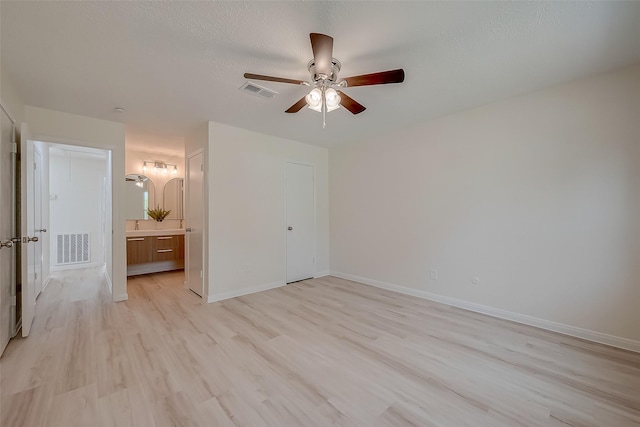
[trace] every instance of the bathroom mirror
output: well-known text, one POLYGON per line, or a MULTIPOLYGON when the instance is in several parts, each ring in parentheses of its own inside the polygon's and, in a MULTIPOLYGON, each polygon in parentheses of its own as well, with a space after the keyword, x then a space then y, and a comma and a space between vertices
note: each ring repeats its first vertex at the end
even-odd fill
POLYGON ((184 217, 183 211, 184 189, 184 178, 173 178, 166 183, 163 190, 163 209, 171 211, 167 218, 168 219, 183 219, 184 217))
POLYGON ((144 175, 136 174, 130 174, 125 177, 125 189, 126 200, 125 209, 126 219, 133 220, 145 220, 149 219, 147 210, 150 206, 152 208, 156 206, 155 195, 155 188, 153 183, 149 178, 144 175))

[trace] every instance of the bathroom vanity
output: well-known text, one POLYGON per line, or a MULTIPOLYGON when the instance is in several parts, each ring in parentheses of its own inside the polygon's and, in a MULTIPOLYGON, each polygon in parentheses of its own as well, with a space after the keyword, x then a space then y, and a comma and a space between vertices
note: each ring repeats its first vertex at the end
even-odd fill
POLYGON ((127 229, 126 236, 127 276, 183 269, 185 262, 185 230, 181 228, 157 229, 163 226, 182 226, 183 220, 184 178, 174 178, 169 180, 164 184, 160 195, 156 195, 156 186, 150 178, 141 174, 130 174, 125 177, 126 196, 127 200, 125 206, 128 229, 135 221, 135 230, 127 229), (161 207, 170 212, 163 224, 149 219, 148 210, 155 207, 161 207))
POLYGON ((168 229, 166 230, 137 230, 127 231, 127 276, 129 276, 175 270, 184 268, 184 245, 185 231, 182 229, 168 229))

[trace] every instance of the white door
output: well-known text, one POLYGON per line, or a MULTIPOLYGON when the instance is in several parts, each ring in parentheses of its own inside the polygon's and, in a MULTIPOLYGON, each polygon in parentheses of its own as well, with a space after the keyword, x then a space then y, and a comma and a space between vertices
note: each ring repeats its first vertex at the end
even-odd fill
POLYGON ((15 157, 13 145, 14 141, 13 123, 9 117, 4 111, 0 111, 0 180, 1 184, 0 189, 0 356, 14 332, 15 322, 14 281, 15 273, 15 255, 18 246, 12 240, 16 235, 15 224, 13 220, 15 213, 15 204, 13 198, 13 188, 15 182, 13 178, 15 157))
POLYGON ((33 204, 34 196, 34 146, 27 124, 22 122, 21 131, 21 154, 20 163, 21 173, 20 216, 22 241, 21 245, 21 260, 20 289, 22 304, 21 316, 22 320, 22 337, 28 336, 32 325, 35 308, 35 261, 32 246, 39 239, 35 235, 34 208, 33 204))
POLYGON ((286 236, 286 283, 312 278, 315 273, 315 200, 314 167, 307 165, 288 162, 286 166, 286 223, 287 227, 286 236))
POLYGON ((38 242, 31 242, 28 246, 33 259, 34 277, 34 291, 36 299, 41 292, 43 283, 42 272, 42 248, 43 242, 42 233, 46 231, 42 225, 42 156, 39 150, 35 147, 34 153, 33 184, 34 182, 33 201, 33 222, 34 236, 38 237, 38 242))
POLYGON ((203 274, 204 238, 204 216, 203 193, 204 185, 203 181, 204 177, 203 166, 203 152, 199 152, 188 158, 186 176, 186 216, 186 264, 185 268, 187 285, 189 289, 202 297, 204 288, 203 274))

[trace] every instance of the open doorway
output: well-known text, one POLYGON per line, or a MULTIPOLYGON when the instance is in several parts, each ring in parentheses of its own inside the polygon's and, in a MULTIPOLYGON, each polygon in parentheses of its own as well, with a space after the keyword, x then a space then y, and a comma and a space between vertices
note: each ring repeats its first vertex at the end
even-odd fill
POLYGON ((73 269, 100 267, 105 266, 111 237, 111 207, 110 150, 60 144, 47 144, 49 157, 48 172, 49 260, 51 272, 73 269))

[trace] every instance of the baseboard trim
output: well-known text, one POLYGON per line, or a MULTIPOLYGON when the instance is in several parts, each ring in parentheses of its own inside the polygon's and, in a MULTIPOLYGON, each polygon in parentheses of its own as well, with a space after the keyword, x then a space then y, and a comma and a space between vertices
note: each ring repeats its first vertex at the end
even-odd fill
POLYGON ((207 302, 210 303, 224 300, 246 295, 281 287, 287 285, 282 281, 278 281, 269 283, 242 289, 224 292, 213 294, 208 295, 207 302))
POLYGON ((64 265, 56 265, 50 266, 50 272, 57 271, 61 271, 77 269, 81 269, 99 267, 105 264, 104 263, 96 262, 91 262, 87 263, 80 263, 64 265))
POLYGON ((128 293, 124 293, 122 294, 114 295, 113 299, 115 303, 116 302, 119 302, 128 300, 128 293))
POLYGON ((50 283, 52 278, 50 277, 52 276, 48 276, 44 282, 42 288, 41 293, 43 293, 46 289, 47 287, 50 283))
POLYGON ((327 270, 328 271, 324 271, 318 272, 314 275, 314 278, 319 278, 331 275, 331 272, 327 270))
POLYGON ((105 279, 108 285, 110 291, 113 293, 113 285, 110 277, 105 267, 105 269, 103 272, 105 279))
POLYGON ((398 285, 350 274, 332 271, 331 275, 337 277, 388 290, 433 301, 498 318, 508 320, 574 337, 631 351, 640 353, 640 341, 630 339, 607 334, 534 317, 458 299, 398 285))

